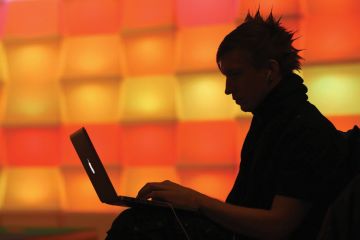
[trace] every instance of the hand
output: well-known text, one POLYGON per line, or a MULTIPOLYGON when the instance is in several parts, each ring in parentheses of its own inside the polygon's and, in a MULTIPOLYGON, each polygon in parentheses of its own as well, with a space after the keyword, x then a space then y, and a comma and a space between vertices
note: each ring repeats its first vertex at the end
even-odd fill
POLYGON ((153 200, 158 200, 167 202, 171 203, 174 207, 187 208, 198 210, 199 208, 200 202, 202 198, 206 197, 206 196, 194 190, 185 187, 167 180, 162 182, 157 182, 147 183, 139 192, 137 198, 143 199, 147 199, 151 198, 153 200))

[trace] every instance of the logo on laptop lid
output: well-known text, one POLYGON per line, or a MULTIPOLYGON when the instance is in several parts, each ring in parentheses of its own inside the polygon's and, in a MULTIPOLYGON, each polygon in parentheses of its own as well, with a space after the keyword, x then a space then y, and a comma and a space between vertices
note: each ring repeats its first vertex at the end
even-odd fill
POLYGON ((90 160, 88 158, 87 160, 88 164, 93 174, 95 174, 95 171, 91 164, 90 160))

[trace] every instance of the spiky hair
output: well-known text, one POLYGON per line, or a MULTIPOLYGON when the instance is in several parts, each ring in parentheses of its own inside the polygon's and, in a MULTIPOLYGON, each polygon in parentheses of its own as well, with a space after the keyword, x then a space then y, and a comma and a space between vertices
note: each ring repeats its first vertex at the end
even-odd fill
POLYGON ((265 67, 269 59, 274 59, 279 63, 281 72, 285 74, 289 73, 295 70, 301 70, 301 65, 300 60, 302 59, 299 55, 299 50, 293 47, 294 38, 294 32, 288 31, 280 24, 281 18, 275 19, 272 13, 272 11, 265 20, 261 15, 259 9, 253 17, 249 12, 242 24, 241 24, 224 38, 217 51, 216 60, 219 66, 223 55, 229 51, 237 49, 248 51, 250 54, 253 66, 258 67, 265 67))

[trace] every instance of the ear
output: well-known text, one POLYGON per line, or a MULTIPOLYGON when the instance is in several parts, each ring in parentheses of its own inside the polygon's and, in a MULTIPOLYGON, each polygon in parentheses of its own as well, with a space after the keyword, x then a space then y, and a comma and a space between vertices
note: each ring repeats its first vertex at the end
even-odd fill
POLYGON ((269 84, 274 86, 278 84, 281 79, 280 67, 278 61, 274 60, 275 59, 270 59, 269 61, 268 70, 269 68, 267 75, 267 81, 269 84))

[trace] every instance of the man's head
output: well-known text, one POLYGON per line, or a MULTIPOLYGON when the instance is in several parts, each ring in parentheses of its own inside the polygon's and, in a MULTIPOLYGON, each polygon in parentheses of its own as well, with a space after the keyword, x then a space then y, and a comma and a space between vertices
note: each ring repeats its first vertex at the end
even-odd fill
POLYGON ((226 77, 226 94, 232 94, 233 98, 241 107, 243 111, 253 111, 273 88, 277 85, 284 75, 300 69, 300 61, 301 57, 298 54, 299 50, 295 49, 292 45, 293 41, 293 33, 286 31, 280 24, 279 20, 275 20, 271 13, 267 19, 263 19, 258 11, 254 16, 248 15, 243 23, 227 35, 219 46, 216 58, 219 68, 226 77))

